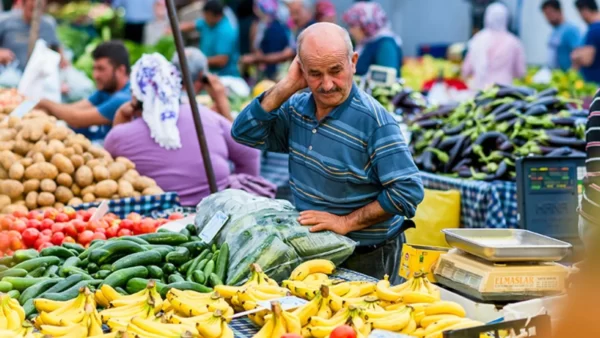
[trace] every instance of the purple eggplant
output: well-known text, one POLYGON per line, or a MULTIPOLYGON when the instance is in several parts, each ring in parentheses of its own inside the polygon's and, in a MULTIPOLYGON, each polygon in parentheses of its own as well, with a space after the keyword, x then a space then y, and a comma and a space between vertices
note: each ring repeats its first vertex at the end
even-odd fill
POLYGON ((460 159, 459 155, 469 140, 468 136, 460 135, 460 138, 455 142, 453 147, 450 149, 449 154, 449 158, 448 162, 444 164, 444 171, 449 173, 454 166, 459 160, 460 159))
POLYGON ((459 177, 464 178, 471 178, 472 176, 472 172, 470 167, 466 168, 464 168, 459 171, 458 173, 459 177))
POLYGON ((512 109, 508 111, 495 116, 494 121, 498 123, 501 122, 513 119, 518 117, 518 114, 516 110, 512 110, 512 109))
POLYGON ((406 97, 410 95, 410 91, 404 90, 403 90, 399 92, 392 98, 392 101, 391 101, 395 108, 396 107, 400 107, 402 102, 406 97))
POLYGON ((444 105, 437 108, 436 110, 422 114, 416 117, 413 121, 414 122, 433 119, 436 118, 442 118, 446 117, 455 110, 458 106, 458 104, 447 104, 449 105, 444 105))
POLYGON ((531 106, 525 111, 525 115, 528 116, 540 116, 545 114, 548 113, 548 107, 540 104, 536 104, 538 105, 531 106))
POLYGON ((506 141, 508 141, 508 137, 504 134, 499 132, 493 131, 489 131, 491 132, 486 132, 482 134, 475 140, 474 145, 478 145, 482 147, 485 152, 490 152, 496 150, 500 145, 506 141))
POLYGON ((422 154, 422 164, 423 168, 425 171, 435 173, 437 168, 433 162, 434 158, 434 154, 431 151, 427 150, 422 154))
POLYGON ((496 98, 511 97, 519 99, 523 99, 526 97, 534 95, 535 91, 532 89, 527 87, 509 86, 501 86, 496 94, 496 98))
POLYGON ((443 124, 444 123, 440 120, 424 120, 416 122, 416 125, 423 129, 434 129, 442 126, 443 124))
POLYGON ((505 112, 509 110, 514 106, 514 102, 507 102, 509 103, 505 103, 498 106, 491 111, 490 114, 496 116, 505 112))
POLYGON ((570 127, 574 127, 576 123, 576 121, 574 118, 570 117, 565 117, 567 118, 552 118, 551 121, 557 126, 563 126, 570 127))
POLYGON ((556 88, 552 87, 551 87, 537 93, 536 96, 537 98, 548 97, 553 97, 557 95, 558 94, 558 90, 556 88))
POLYGON ((443 130, 445 135, 450 136, 452 136, 458 134, 464 130, 466 125, 466 121, 463 121, 463 122, 456 126, 452 127, 445 127, 443 130))
POLYGON ((573 150, 569 147, 559 147, 561 148, 557 148, 554 150, 545 154, 546 158, 547 157, 567 156, 571 154, 573 150))
POLYGON ((464 158, 458 162, 452 169, 451 171, 456 173, 462 169, 466 167, 467 168, 472 164, 472 160, 469 158, 464 158))
POLYGON ((551 97, 543 97, 536 100, 528 104, 525 108, 525 109, 529 109, 535 106, 540 105, 544 106, 548 108, 553 107, 562 102, 557 98, 553 96, 549 96, 551 97))
POLYGON ((438 144, 436 148, 445 151, 453 147, 463 136, 461 135, 456 135, 454 136, 446 137, 438 144))
POLYGON ((497 169, 493 175, 489 175, 484 179, 487 180, 498 180, 505 176, 508 171, 508 165, 505 161, 501 161, 499 164, 497 169))
POLYGON ((545 130, 545 133, 552 136, 566 137, 570 137, 573 136, 572 130, 559 128, 560 129, 555 129, 545 130))
POLYGON ((502 151, 506 151, 506 152, 514 150, 514 145, 508 140, 504 142, 497 148, 502 151))
POLYGON ((579 150, 585 149, 586 144, 587 144, 585 140, 583 140, 576 138, 571 138, 556 136, 549 136, 546 142, 550 145, 559 147, 566 146, 576 149, 581 149, 579 150))

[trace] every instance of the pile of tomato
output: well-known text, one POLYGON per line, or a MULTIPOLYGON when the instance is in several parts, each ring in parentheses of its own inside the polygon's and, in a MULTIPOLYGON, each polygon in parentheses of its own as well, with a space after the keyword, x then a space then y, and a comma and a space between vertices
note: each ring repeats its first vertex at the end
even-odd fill
POLYGON ((17 212, 7 215, 0 215, 0 256, 7 255, 12 255, 13 251, 26 248, 32 248, 39 250, 55 245, 60 245, 65 242, 78 243, 86 248, 93 239, 102 239, 155 232, 157 228, 170 220, 180 219, 184 216, 176 212, 167 219, 156 219, 144 217, 136 213, 131 213, 124 219, 120 219, 114 214, 110 213, 95 221, 90 221, 95 209, 82 210, 76 211, 68 206, 61 210, 49 209, 42 211, 31 211, 27 213, 17 212))

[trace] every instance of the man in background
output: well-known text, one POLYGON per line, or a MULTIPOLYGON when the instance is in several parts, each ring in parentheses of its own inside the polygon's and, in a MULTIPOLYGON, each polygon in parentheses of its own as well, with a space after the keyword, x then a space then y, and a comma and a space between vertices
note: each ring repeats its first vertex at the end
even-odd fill
POLYGON ((288 7, 289 11, 290 18, 292 21, 295 32, 296 37, 298 37, 302 31, 312 24, 316 23, 315 17, 315 5, 314 0, 284 0, 288 7))
POLYGON ((144 29, 147 23, 151 22, 154 18, 154 9, 155 3, 159 0, 113 0, 113 7, 120 7, 124 9, 125 13, 125 39, 141 44, 144 38, 144 29))
POLYGON ((582 18, 588 25, 588 30, 583 41, 583 45, 572 52, 571 57, 572 63, 574 68, 580 69, 583 76, 586 81, 600 84, 600 54, 596 52, 600 49, 600 16, 598 12, 598 6, 595 0, 578 0, 574 3, 582 18))
POLYGON ((97 47, 92 54, 94 60, 93 75, 97 91, 87 99, 70 104, 62 104, 43 99, 38 103, 37 108, 45 110, 50 114, 65 122, 76 131, 83 134, 92 141, 102 141, 110 129, 116 112, 122 104, 131 100, 129 81, 130 68, 128 51, 121 42, 105 42, 97 47))
POLYGON ((238 31, 224 13, 224 7, 219 0, 209 0, 203 7, 204 19, 199 19, 195 22, 185 22, 180 25, 181 32, 187 32, 196 29, 200 34, 200 50, 208 57, 208 64, 211 72, 221 76, 239 76, 238 65, 239 54, 238 35, 238 31))
POLYGON ((557 0, 545 0, 542 5, 541 8, 549 24, 554 28, 548 43, 548 66, 554 69, 558 68, 565 71, 571 68, 571 54, 580 44, 581 40, 581 36, 578 28, 573 24, 565 21, 560 2, 557 0))

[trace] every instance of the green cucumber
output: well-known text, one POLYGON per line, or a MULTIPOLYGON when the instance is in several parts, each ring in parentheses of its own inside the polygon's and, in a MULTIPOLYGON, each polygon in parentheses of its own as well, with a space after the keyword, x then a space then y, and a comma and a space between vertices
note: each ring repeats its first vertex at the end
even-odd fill
POLYGON ((59 270, 59 276, 64 277, 66 276, 65 271, 65 269, 78 266, 81 262, 79 257, 68 257, 62 265, 59 270))
POLYGON ((2 265, 0 265, 0 272, 3 271, 5 271, 9 269, 9 267, 2 265))
POLYGON ((185 228, 190 234, 195 236, 196 235, 198 234, 197 229, 195 225, 196 224, 187 224, 185 228))
POLYGON ((103 242, 97 241, 92 244, 86 249, 78 256, 81 260, 83 260, 87 259, 90 253, 97 248, 98 248, 103 245, 103 242))
POLYGON ((161 259, 164 260, 167 255, 171 252, 175 250, 175 247, 168 245, 154 245, 148 244, 150 245, 143 245, 144 248, 148 250, 153 250, 159 252, 161 255, 161 259))
POLYGON ((211 260, 215 262, 215 264, 216 264, 218 257, 220 253, 220 250, 217 250, 217 251, 213 253, 211 260))
POLYGON ((192 255, 197 255, 202 252, 202 250, 208 248, 208 246, 205 242, 200 240, 201 241, 193 241, 185 243, 180 245, 180 247, 184 247, 188 249, 192 255))
POLYGON ((21 249, 23 250, 18 250, 14 252, 13 256, 13 260, 17 263, 23 262, 31 259, 39 257, 39 253, 40 254, 37 250, 33 249, 21 249))
POLYGON ((192 274, 192 281, 204 285, 206 281, 206 278, 203 272, 199 270, 195 270, 192 274))
POLYGON ((89 254, 87 258, 89 261, 90 262, 97 263, 101 257, 106 256, 111 254, 108 251, 98 248, 93 250, 89 253, 89 254))
POLYGON ((23 307, 26 317, 31 320, 30 316, 34 315, 36 312, 37 311, 34 305, 33 300, 34 299, 29 299, 24 305, 23 303, 23 307))
POLYGON ((100 270, 94 274, 93 277, 96 279, 104 279, 109 276, 112 272, 111 270, 100 270))
POLYGON ((41 266, 31 271, 28 275, 31 277, 42 277, 46 269, 46 267, 45 266, 41 266))
POLYGON ((15 289, 22 292, 23 291, 32 286, 42 281, 50 279, 51 278, 45 277, 41 277, 37 278, 31 277, 6 277, 2 279, 2 282, 7 282, 11 284, 12 285, 12 289, 15 289))
POLYGON ((44 249, 40 252, 40 256, 53 256, 65 259, 75 256, 72 251, 64 247, 60 246, 53 246, 44 249))
POLYGON ((110 240, 111 241, 130 241, 140 245, 146 245, 151 244, 146 241, 138 236, 123 236, 119 237, 115 237, 110 240))
POLYGON ((69 277, 63 279, 59 282, 44 292, 39 298, 43 298, 44 294, 49 293, 58 293, 66 290, 83 280, 83 276, 81 275, 74 274, 74 275, 67 276, 69 277))
POLYGON ((45 277, 58 277, 58 275, 60 268, 58 265, 52 265, 46 269, 43 275, 45 277))
POLYGON ((211 247, 211 250, 213 253, 217 251, 217 247, 216 244, 213 243, 211 247))
POLYGON ((200 240, 202 239, 197 236, 193 235, 191 236, 190 237, 190 241, 202 241, 200 240))
POLYGON ((112 273, 105 279, 103 284, 106 284, 113 287, 121 286, 125 286, 130 279, 135 278, 146 278, 148 275, 148 271, 146 267, 140 266, 134 266, 136 267, 131 267, 116 271, 112 273))
POLYGON ((110 270, 115 271, 136 266, 144 266, 161 262, 162 255, 158 251, 150 250, 151 251, 146 251, 134 253, 121 258, 113 263, 110 270))
POLYGON ((120 287, 116 287, 115 290, 116 291, 121 294, 123 295, 127 295, 126 289, 125 291, 124 289, 120 287))
MULTIPOLYGON (((133 294, 140 291, 145 289, 147 286, 150 280, 142 278, 133 278, 128 281, 127 280, 126 290, 128 294, 133 294)), ((155 280, 155 284, 159 293, 164 297, 166 294, 166 290, 164 293, 161 291, 165 290, 166 284, 156 281, 155 280)))
POLYGON ((209 284, 211 287, 215 287, 224 284, 222 280, 214 273, 212 273, 208 276, 207 280, 209 281, 205 284, 209 284))
POLYGON ((73 285, 69 288, 61 292, 45 293, 43 298, 58 301, 64 301, 72 299, 78 296, 81 288, 83 287, 98 286, 102 281, 100 280, 83 280, 73 285))
POLYGON ((155 279, 162 279, 164 274, 163 273, 162 269, 157 266, 153 265, 149 265, 151 266, 147 266, 149 279, 150 278, 155 279))
POLYGON ((36 298, 51 287, 58 283, 62 279, 58 278, 49 278, 34 285, 28 288, 22 292, 19 298, 20 304, 23 304, 30 299, 36 298))
POLYGON ((112 268, 112 264, 104 264, 99 267, 101 271, 102 270, 109 270, 109 272, 112 268))
POLYGON ((179 233, 185 235, 189 237, 191 235, 189 231, 187 229, 183 228, 183 229, 179 231, 179 233))
POLYGON ((13 290, 15 289, 8 291, 7 293, 11 298, 15 299, 19 300, 18 299, 20 296, 20 292, 17 290, 13 290))
POLYGON ((89 263, 86 269, 88 273, 94 273, 100 270, 97 264, 93 263, 89 263))
POLYGON ((190 260, 185 263, 179 267, 178 271, 181 273, 185 274, 190 266, 194 263, 195 259, 194 260, 190 260))
MULTIPOLYGON (((197 270, 200 265, 202 265, 202 269, 203 268, 207 261, 204 254, 200 255, 194 259, 194 263, 189 267, 186 273, 186 280, 188 281, 192 281, 192 275, 195 270, 197 270)), ((206 253, 210 252, 208 251, 210 250, 205 250, 206 253)))
POLYGON ((27 271, 32 271, 40 266, 45 266, 56 265, 60 264, 60 259, 57 257, 40 257, 32 259, 19 263, 12 268, 17 269, 23 269, 27 271))
POLYGON ((85 248, 79 244, 75 243, 65 242, 63 242, 62 246, 70 250, 78 252, 78 255, 84 252, 85 250, 85 248))
POLYGON ((15 262, 13 260, 13 256, 6 256, 1 258, 0 259, 0 266, 4 266, 8 267, 12 266, 15 262))
POLYGON ((0 281, 0 292, 4 292, 5 293, 10 291, 13 289, 13 285, 7 281, 0 281))
POLYGON ((7 270, 0 272, 0 280, 4 278, 5 277, 25 277, 28 273, 28 271, 23 269, 13 267, 7 270))
POLYGON ((144 234, 137 237, 144 239, 151 244, 157 244, 176 245, 174 246, 180 245, 189 241, 189 236, 184 235, 179 233, 171 232, 158 232, 154 233, 144 234))
POLYGON ((227 243, 225 243, 220 247, 220 251, 218 259, 215 268, 215 273, 219 278, 221 281, 225 280, 228 266, 229 256, 229 247, 227 243))
POLYGON ((166 262, 171 263, 177 266, 181 265, 190 260, 190 253, 188 249, 184 247, 179 247, 174 251, 169 253, 166 257, 166 262))
POLYGON ((147 250, 140 245, 134 242, 130 241, 113 241, 107 243, 98 249, 94 250, 90 255, 90 261, 95 262, 101 265, 105 263, 114 262, 114 258, 118 255, 127 255, 142 252, 147 250), (96 250, 103 252, 97 257, 96 250))
POLYGON ((180 275, 178 274, 171 274, 168 279, 168 283, 183 282, 186 280, 180 275))
POLYGON ((213 273, 214 268, 215 264, 214 261, 210 260, 206 263, 206 265, 203 270, 204 275, 207 277, 212 273, 213 273))
POLYGON ((167 291, 172 288, 179 290, 190 290, 202 293, 208 293, 213 292, 213 289, 197 283, 187 281, 183 282, 170 283, 162 290, 166 295, 166 290, 167 291))
POLYGON ((176 266, 170 263, 167 263, 163 265, 163 272, 166 274, 171 274, 176 272, 177 271, 176 266))
POLYGON ((89 280, 93 278, 88 274, 88 272, 87 271, 75 266, 70 266, 63 269, 62 268, 63 273, 65 276, 69 276, 74 274, 78 274, 82 276, 84 280, 89 280))

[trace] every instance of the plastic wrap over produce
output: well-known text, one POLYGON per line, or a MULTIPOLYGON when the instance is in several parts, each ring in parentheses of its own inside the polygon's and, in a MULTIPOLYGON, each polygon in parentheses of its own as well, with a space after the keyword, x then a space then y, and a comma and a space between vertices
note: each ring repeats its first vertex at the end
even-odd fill
POLYGON ((201 232, 219 210, 228 215, 229 219, 214 240, 219 246, 226 242, 230 248, 230 261, 227 276, 227 285, 240 285, 250 273, 250 264, 257 262, 270 277, 280 281, 288 277, 293 269, 303 261, 319 258, 328 259, 339 265, 353 253, 356 243, 349 238, 329 232, 310 233, 308 227, 301 226, 297 221, 298 212, 291 203, 285 200, 276 200, 255 196, 240 190, 228 189, 212 195, 202 200, 197 207, 196 225, 201 232))

